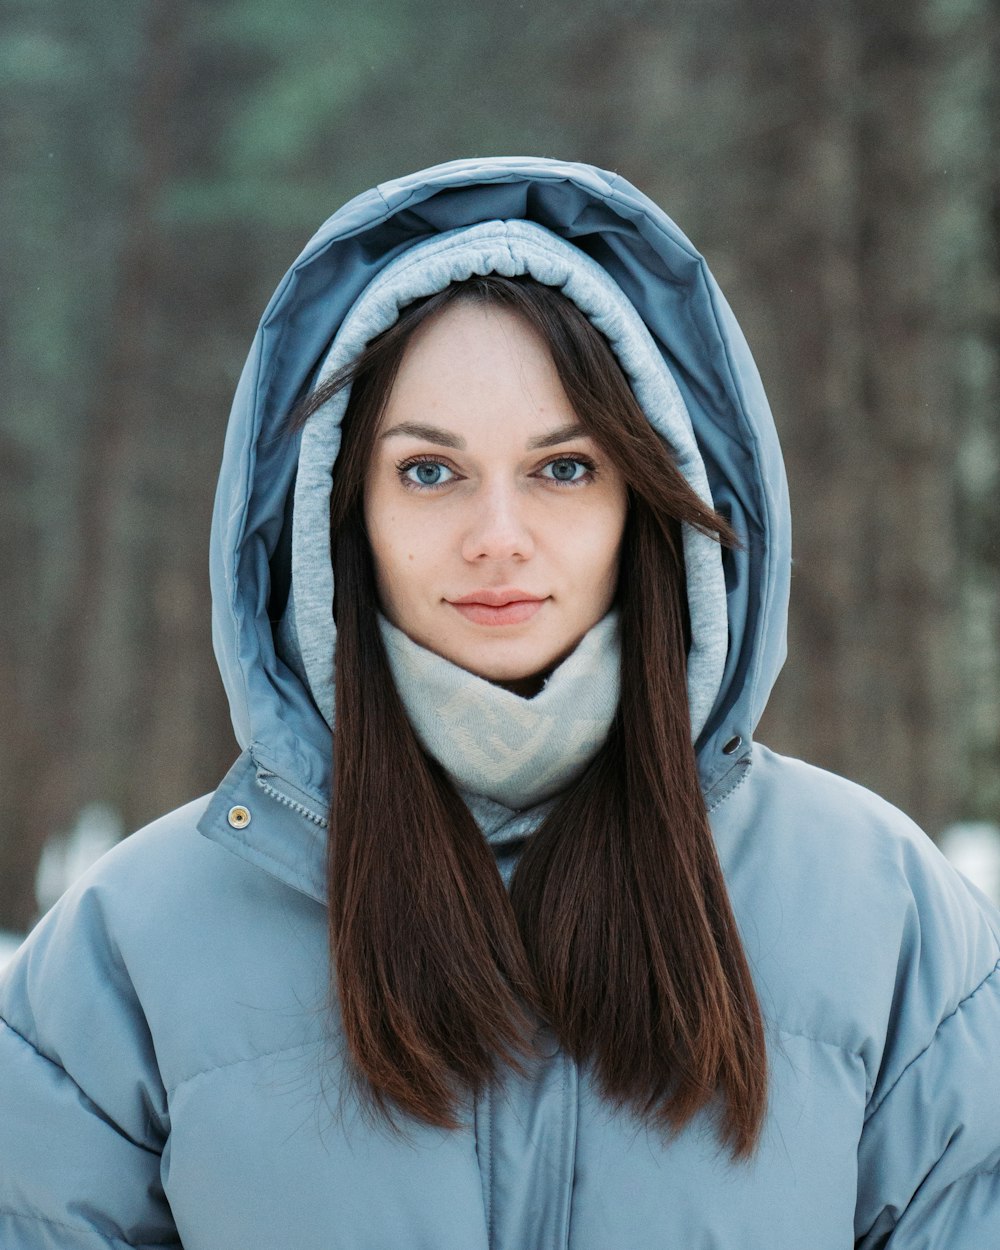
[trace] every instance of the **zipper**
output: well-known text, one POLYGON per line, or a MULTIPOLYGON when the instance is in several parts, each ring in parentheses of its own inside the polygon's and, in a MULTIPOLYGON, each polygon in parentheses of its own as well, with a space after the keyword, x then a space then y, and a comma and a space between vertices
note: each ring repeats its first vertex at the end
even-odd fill
POLYGON ((262 765, 255 759, 257 765, 256 784, 267 794, 278 802, 310 820, 319 827, 324 828, 328 825, 327 817, 318 811, 306 800, 309 796, 282 777, 262 765))

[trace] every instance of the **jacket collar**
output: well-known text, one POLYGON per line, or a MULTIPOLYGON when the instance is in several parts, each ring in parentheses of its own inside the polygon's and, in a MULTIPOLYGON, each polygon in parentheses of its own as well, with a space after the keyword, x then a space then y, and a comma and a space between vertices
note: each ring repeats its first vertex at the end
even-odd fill
MULTIPOLYGON (((210 800, 197 826, 201 833, 293 889, 325 905, 327 901, 326 858, 328 820, 324 804, 277 774, 249 748, 240 755, 210 800)), ((534 832, 553 805, 554 799, 522 812, 511 811, 499 804, 479 798, 469 804, 490 845, 498 852, 511 848, 534 832)), ((744 778, 752 763, 749 741, 727 760, 728 766, 705 795, 710 813, 719 806, 744 778)))

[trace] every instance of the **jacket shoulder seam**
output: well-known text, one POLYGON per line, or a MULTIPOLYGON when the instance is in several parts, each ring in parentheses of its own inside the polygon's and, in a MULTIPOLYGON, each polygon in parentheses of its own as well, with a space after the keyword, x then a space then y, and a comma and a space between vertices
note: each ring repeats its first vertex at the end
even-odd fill
POLYGON ((39 1060, 57 1070, 76 1090, 92 1113, 123 1139, 136 1148, 151 1154, 157 1155, 161 1152, 147 1143, 137 1139, 127 1132, 101 1108, 65 1067, 59 1061, 44 1053, 31 1039, 27 1037, 4 1016, 0 1014, 0 1025, 6 1028, 29 1049, 39 1060))
POLYGON ((905 1076, 928 1052, 934 1044, 944 1026, 950 1021, 982 990, 1000 973, 1000 959, 998 959, 992 968, 972 990, 956 1005, 954 1009, 939 1021, 929 1041, 904 1067, 890 1086, 868 1110, 865 1117, 866 1122, 875 1116, 905 1076))
POLYGON ((80 1088, 63 1066, 56 1060, 45 1054, 38 1045, 7 1019, 5 1015, 0 1012, 0 1025, 4 1026, 42 1061, 56 1068, 65 1075, 79 1090, 80 1088))
POLYGON ((10 1216, 18 1219, 31 1220, 55 1228, 65 1229, 75 1235, 86 1233, 100 1238, 107 1246, 127 1250, 143 1250, 147 1246, 150 1250, 154 1247, 176 1247, 181 1245, 179 1241, 149 1243, 144 1243, 143 1247, 108 1235, 91 1225, 76 1225, 45 1215, 34 1212, 21 1210, 0 1204, 0 1215, 10 1216))
POLYGON ((802 1030, 786 1028, 776 1021, 773 1026, 776 1032, 785 1036, 804 1040, 836 1050, 844 1054, 863 1062, 863 1056, 860 1050, 845 1043, 822 1037, 802 1030))
POLYGON ((324 1039, 316 1039, 311 1041, 267 1049, 199 1069, 180 1078, 168 1091, 168 1097, 171 1097, 187 1084, 201 1077, 220 1071, 298 1050, 312 1049, 324 1039))

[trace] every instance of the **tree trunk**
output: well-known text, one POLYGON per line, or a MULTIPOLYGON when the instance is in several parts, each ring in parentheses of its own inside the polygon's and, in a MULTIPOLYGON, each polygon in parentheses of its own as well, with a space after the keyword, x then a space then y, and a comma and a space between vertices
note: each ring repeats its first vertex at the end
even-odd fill
POLYGON ((805 364, 790 409, 796 413, 785 439, 797 517, 790 659, 766 730, 775 742, 857 779, 901 804, 933 833, 954 817, 959 801, 953 640, 956 626, 955 508, 952 472, 958 441, 946 408, 940 345, 935 334, 933 268, 929 257, 933 208, 929 167, 928 38, 919 8, 861 4, 828 9, 816 29, 814 93, 817 128, 799 148, 804 203, 827 206, 816 215, 818 238, 799 235, 803 248, 787 250, 786 284, 820 298, 794 320, 814 328, 791 342, 791 360, 805 364))

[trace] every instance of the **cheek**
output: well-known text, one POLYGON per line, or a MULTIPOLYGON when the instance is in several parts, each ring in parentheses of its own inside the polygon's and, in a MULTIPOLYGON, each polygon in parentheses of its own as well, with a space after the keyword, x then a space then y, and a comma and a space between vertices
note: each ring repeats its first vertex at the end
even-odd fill
POLYGON ((580 569, 590 569, 596 580, 603 582, 609 577, 616 575, 625 528, 625 510, 609 503, 608 507, 580 518, 567 534, 567 542, 580 569))
POLYGON ((422 511, 413 507, 408 498, 375 476, 366 487, 363 510, 366 530, 377 574, 387 577, 394 573, 402 575, 430 564, 436 551, 441 548, 441 539, 432 528, 432 520, 422 511))
POLYGON ((433 574, 441 552, 435 544, 425 541, 423 535, 413 533, 414 526, 399 518, 394 525, 392 515, 385 515, 382 526, 369 527, 369 539, 380 598, 385 605, 402 611, 406 604, 424 597, 434 584, 433 574))

